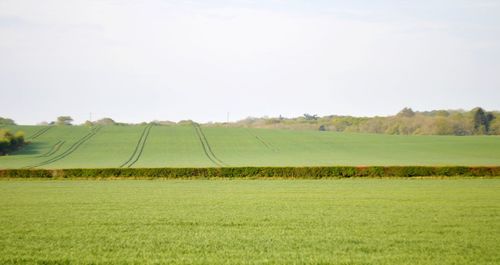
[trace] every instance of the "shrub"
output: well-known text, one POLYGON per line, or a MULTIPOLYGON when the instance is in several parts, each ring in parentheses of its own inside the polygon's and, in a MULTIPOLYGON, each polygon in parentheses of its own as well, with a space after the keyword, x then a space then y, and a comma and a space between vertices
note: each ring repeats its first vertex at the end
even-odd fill
POLYGON ((24 137, 24 132, 20 131, 19 131, 14 134, 11 133, 7 130, 0 130, 0 155, 4 155, 17 149, 23 145, 25 144, 24 137))

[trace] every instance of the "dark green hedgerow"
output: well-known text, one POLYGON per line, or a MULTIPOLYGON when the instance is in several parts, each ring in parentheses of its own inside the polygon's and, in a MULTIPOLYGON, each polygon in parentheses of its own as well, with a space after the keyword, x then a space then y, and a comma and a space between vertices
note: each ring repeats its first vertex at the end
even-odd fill
POLYGON ((265 178, 327 178, 334 177, 338 178, 359 177, 409 177, 432 176, 500 176, 500 167, 462 167, 458 166, 450 167, 401 166, 392 166, 380 167, 376 166, 366 167, 347 167, 338 166, 334 167, 234 167, 212 168, 121 168, 65 169, 10 169, 0 170, 0 178, 254 178, 258 177, 265 178))

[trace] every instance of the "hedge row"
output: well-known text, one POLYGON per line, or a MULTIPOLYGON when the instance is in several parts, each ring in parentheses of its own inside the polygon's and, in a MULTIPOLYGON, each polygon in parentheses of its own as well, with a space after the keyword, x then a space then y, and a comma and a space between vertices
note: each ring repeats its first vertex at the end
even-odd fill
POLYGON ((89 169, 57 169, 53 170, 47 169, 10 169, 0 170, 0 178, 301 178, 362 177, 408 177, 431 176, 475 176, 479 177, 486 176, 500 176, 500 167, 463 167, 459 166, 447 167, 405 166, 394 166, 380 167, 376 166, 366 167, 349 167, 337 166, 335 167, 233 167, 211 168, 105 168, 99 169, 95 168, 89 169))

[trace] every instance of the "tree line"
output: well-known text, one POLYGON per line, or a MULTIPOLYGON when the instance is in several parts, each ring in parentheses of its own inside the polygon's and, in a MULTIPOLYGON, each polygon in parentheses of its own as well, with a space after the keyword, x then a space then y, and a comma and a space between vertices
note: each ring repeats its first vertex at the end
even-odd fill
POLYGON ((380 117, 359 117, 332 115, 320 117, 316 115, 306 114, 300 117, 291 118, 277 117, 248 118, 232 123, 213 123, 212 126, 223 126, 257 128, 273 128, 328 131, 366 133, 401 135, 500 135, 500 116, 500 112, 496 111, 489 112, 479 107, 469 111, 459 110, 444 110, 422 111, 415 111, 410 108, 405 108, 395 115, 380 117))
MULTIPOLYGON (((478 107, 468 111, 460 110, 447 110, 415 111, 410 108, 404 108, 395 115, 379 117, 362 117, 331 115, 322 117, 306 113, 302 116, 293 118, 277 117, 266 117, 256 118, 250 117, 236 122, 226 123, 208 123, 203 125, 208 126, 243 127, 252 128, 272 128, 345 132, 368 133, 400 135, 500 135, 500 115, 499 111, 487 111, 482 108, 478 107)), ((104 118, 96 121, 87 121, 81 125, 87 126, 102 125, 132 125, 125 123, 119 123, 110 118, 104 118)), ((54 121, 42 125, 72 125, 73 119, 69 116, 60 116, 54 121)), ((189 119, 177 122, 165 121, 154 121, 149 123, 159 125, 189 125, 195 123, 189 119)), ((15 125, 15 122, 11 119, 0 117, 0 125, 15 125)))

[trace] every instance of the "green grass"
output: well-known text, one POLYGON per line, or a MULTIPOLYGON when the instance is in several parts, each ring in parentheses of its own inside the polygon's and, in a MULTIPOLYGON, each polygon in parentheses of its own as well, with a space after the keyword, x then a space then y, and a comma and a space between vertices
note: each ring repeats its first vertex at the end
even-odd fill
POLYGON ((31 139, 30 136, 35 133, 35 132, 48 127, 46 126, 24 126, 20 127, 10 128, 15 131, 20 129, 26 133, 26 141, 30 141, 33 142, 17 152, 7 156, 0 156, 0 168, 19 168, 38 164, 55 157, 62 153, 78 140, 85 136, 89 131, 89 129, 84 127, 55 127, 50 129, 46 132, 35 139, 31 139), (50 156, 43 156, 53 151, 54 145, 63 141, 63 143, 59 149, 50 156))
POLYGON ((321 264, 500 264, 500 179, 452 179, 448 180, 428 179, 411 180, 397 179, 343 180, 286 180, 98 181, 0 181, 0 264, 176 264, 239 264, 244 263, 321 264))
POLYGON ((124 129, 118 126, 103 126, 99 132, 82 145, 74 152, 63 159, 62 159, 43 167, 50 168, 66 168, 71 167, 76 168, 93 166, 96 167, 118 167, 124 163, 130 157, 145 126, 131 126, 124 129))
POLYGON ((202 147, 193 127, 189 126, 154 126, 151 130, 141 157, 134 166, 137 167, 165 167, 169 166, 174 167, 203 167, 214 166, 208 158, 204 155, 202 147))
MULTIPOLYGON (((307 131, 234 128, 202 128, 200 136, 193 126, 153 126, 141 145, 140 140, 146 126, 104 126, 94 135, 86 139, 85 135, 89 134, 91 129, 80 126, 55 126, 35 139, 27 139, 33 142, 23 149, 8 156, 0 157, 0 168, 18 168, 34 166, 38 168, 61 168, 128 167, 216 167, 220 165, 227 166, 327 166, 344 165, 348 166, 371 165, 383 166, 400 165, 416 165, 439 166, 457 165, 468 166, 500 166, 500 136, 403 136, 307 131), (59 149, 53 147, 63 141, 59 149)), ((40 126, 15 126, 11 130, 25 130, 28 136, 46 127, 40 126)))

